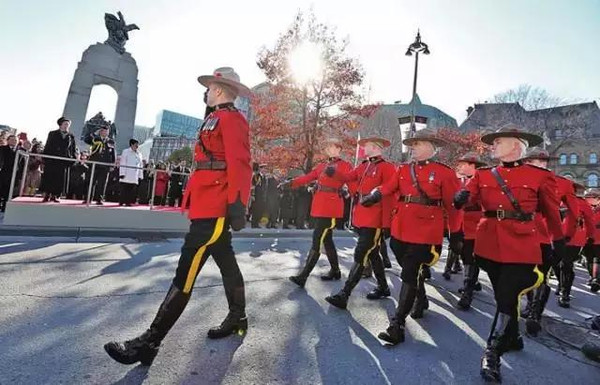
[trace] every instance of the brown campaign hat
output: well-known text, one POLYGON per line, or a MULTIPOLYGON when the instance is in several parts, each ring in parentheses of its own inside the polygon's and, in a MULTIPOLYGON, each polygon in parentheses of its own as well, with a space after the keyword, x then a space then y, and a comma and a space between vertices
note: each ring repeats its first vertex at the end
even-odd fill
POLYGON ((527 141, 529 147, 533 147, 538 145, 542 143, 544 139, 540 136, 532 133, 527 132, 518 126, 514 124, 509 124, 502 127, 493 133, 488 134, 481 136, 481 141, 491 146, 496 138, 503 137, 515 138, 527 141))
POLYGON ((539 148, 533 148, 528 150, 526 155, 523 159, 528 159, 551 160, 555 160, 559 158, 557 157, 549 154, 547 150, 539 148))
POLYGON ((198 77, 198 82, 207 88, 211 83, 219 83, 228 86, 236 91, 238 95, 247 97, 251 95, 251 92, 249 88, 240 82, 240 78, 233 68, 229 67, 220 67, 215 70, 212 75, 205 75, 198 77))
POLYGON ((442 139, 437 137, 435 131, 428 128, 424 128, 424 129, 417 131, 411 136, 406 139, 404 139, 402 143, 407 146, 409 146, 418 141, 428 141, 436 146, 441 147, 447 145, 447 142, 442 139))
POLYGON ((378 137, 369 137, 361 139, 358 141, 358 145, 363 146, 367 143, 373 143, 380 146, 380 147, 385 148, 390 146, 390 141, 386 139, 378 137))
POLYGON ((458 160, 458 162, 464 162, 471 163, 475 164, 476 167, 482 167, 487 165, 487 163, 481 159, 481 158, 477 153, 473 152, 469 152, 461 156, 458 160))
POLYGON ((589 188, 585 191, 584 196, 584 197, 588 198, 586 197, 600 198, 600 188, 589 188))

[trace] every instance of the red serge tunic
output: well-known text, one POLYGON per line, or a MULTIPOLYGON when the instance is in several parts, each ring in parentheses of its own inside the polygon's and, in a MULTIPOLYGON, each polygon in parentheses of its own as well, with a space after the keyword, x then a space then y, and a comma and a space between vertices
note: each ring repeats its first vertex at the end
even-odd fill
MULTIPOLYGON (((534 220, 530 221, 520 221, 512 219, 500 219, 483 217, 477 228, 474 255, 500 263, 540 264, 542 262, 540 245, 541 239, 534 220)), ((550 171, 530 165, 524 165, 520 162, 515 162, 508 166, 497 166, 499 173, 518 202, 523 212, 528 213, 535 213, 538 208, 547 220, 548 228, 554 239, 562 239, 563 235, 559 211, 559 200, 557 194, 556 180, 550 171)), ((509 199, 503 192, 500 186, 491 172, 492 168, 479 168, 473 178, 467 183, 466 188, 470 193, 469 203, 480 203, 484 211, 494 211, 498 210, 515 211, 509 199)))
POLYGON ((572 222, 571 216, 567 217, 563 224, 563 228, 565 229, 574 227, 576 230, 574 235, 567 245, 569 246, 580 247, 584 247, 588 238, 594 238, 595 230, 594 215, 591 207, 584 198, 576 198, 576 200, 579 205, 579 216, 575 219, 575 223, 572 222))
POLYGON ((185 208, 188 200, 190 204, 188 215, 190 219, 226 217, 228 204, 234 203, 239 197, 242 203, 247 206, 250 194, 252 171, 250 163, 249 126, 243 115, 230 104, 218 106, 215 111, 208 115, 199 131, 199 138, 195 147, 194 160, 197 162, 226 161, 226 170, 196 170, 192 173, 184 194, 182 207, 185 208))
POLYGON ((329 177, 323 172, 327 166, 332 165, 336 168, 336 173, 346 174, 353 168, 349 163, 339 158, 331 158, 326 162, 320 163, 307 174, 293 179, 290 187, 295 188, 317 180, 316 191, 313 197, 311 209, 311 216, 317 218, 343 218, 344 208, 344 204, 343 199, 340 194, 340 190, 345 183, 333 177, 329 177))
POLYGON ((391 195, 397 192, 400 194, 396 213, 392 221, 391 233, 394 238, 404 242, 432 245, 441 245, 443 241, 444 229, 444 208, 448 214, 448 225, 451 233, 460 231, 462 223, 462 213, 455 209, 453 205, 453 198, 461 185, 453 169, 443 164, 433 161, 423 161, 418 163, 401 164, 392 178, 379 188, 383 196, 391 195), (439 201, 441 205, 429 206, 418 203, 407 203, 403 201, 411 197, 419 198, 420 194, 412 181, 410 168, 414 164, 416 177, 420 186, 430 199, 439 201))
MULTIPOLYGON (((464 240, 474 240, 476 235, 476 230, 479 223, 482 217, 482 209, 478 202, 475 204, 469 204, 465 205, 464 209, 463 224, 464 240)), ((469 176, 462 181, 463 187, 470 178, 469 176)))
MULTIPOLYGON (((357 182, 356 192, 360 197, 369 194, 372 190, 393 178, 397 168, 393 164, 386 161, 381 157, 374 157, 364 161, 348 174, 336 173, 334 177, 345 182, 357 182)), ((369 207, 362 206, 356 201, 354 205, 352 220, 353 225, 360 228, 390 228, 391 222, 391 214, 394 203, 394 196, 386 196, 381 201, 369 207)))

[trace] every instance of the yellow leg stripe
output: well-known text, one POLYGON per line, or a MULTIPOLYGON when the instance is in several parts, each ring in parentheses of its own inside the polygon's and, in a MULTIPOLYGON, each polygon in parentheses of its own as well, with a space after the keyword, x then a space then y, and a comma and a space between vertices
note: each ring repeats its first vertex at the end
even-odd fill
POLYGON ((433 256, 431 262, 427 263, 428 266, 432 266, 436 264, 438 261, 440 257, 440 255, 437 251, 435 245, 432 245, 430 251, 433 256))
POLYGON ((336 224, 336 220, 335 218, 331 218, 331 226, 328 228, 324 229, 324 230, 321 237, 319 247, 322 247, 323 245, 324 240, 327 234, 327 231, 331 231, 335 226, 336 224))
POLYGON ((518 318, 520 318, 521 302, 521 297, 528 292, 540 286, 541 284, 544 280, 544 274, 539 270, 537 264, 534 268, 534 272, 537 276, 536 282, 533 286, 526 288, 519 293, 518 297, 517 310, 518 318))
POLYGON ((206 250, 208 246, 216 242, 219 238, 223 232, 225 219, 224 217, 218 218, 212 235, 208 242, 202 245, 198 250, 194 256, 187 276, 183 291, 186 294, 190 293, 194 283, 201 262, 206 250))
POLYGON ((378 245, 381 232, 381 229, 377 228, 375 233, 373 241, 373 246, 367 250, 366 254, 363 258, 363 263, 362 261, 363 266, 367 266, 368 257, 378 245))

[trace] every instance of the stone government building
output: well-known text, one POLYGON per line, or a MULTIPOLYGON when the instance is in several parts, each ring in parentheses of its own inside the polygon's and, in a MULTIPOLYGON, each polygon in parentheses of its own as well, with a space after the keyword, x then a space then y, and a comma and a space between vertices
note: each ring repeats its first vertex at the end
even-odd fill
POLYGON ((546 146, 550 153, 560 158, 551 165, 557 174, 570 177, 588 187, 599 187, 600 167, 598 160, 600 153, 600 109, 594 100, 593 102, 581 103, 536 110, 527 111, 519 103, 487 103, 477 104, 467 109, 468 118, 459 126, 459 130, 466 132, 475 131, 487 131, 508 123, 519 124, 531 131, 545 135, 547 139, 546 146))

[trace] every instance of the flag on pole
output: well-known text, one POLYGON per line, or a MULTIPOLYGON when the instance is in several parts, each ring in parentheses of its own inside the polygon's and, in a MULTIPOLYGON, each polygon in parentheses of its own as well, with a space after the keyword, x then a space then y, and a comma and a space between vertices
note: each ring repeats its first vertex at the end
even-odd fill
POLYGON ((364 148, 363 148, 359 145, 359 141, 361 140, 360 132, 358 132, 357 142, 356 147, 355 157, 354 166, 355 168, 358 164, 360 159, 364 158, 365 156, 364 148))

